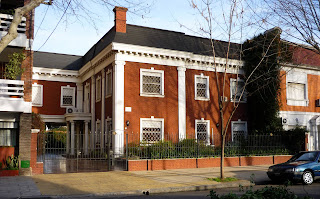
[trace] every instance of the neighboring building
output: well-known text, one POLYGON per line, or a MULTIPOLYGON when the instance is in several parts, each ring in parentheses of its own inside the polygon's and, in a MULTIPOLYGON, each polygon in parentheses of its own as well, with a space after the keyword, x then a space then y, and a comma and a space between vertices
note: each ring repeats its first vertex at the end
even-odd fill
MULTIPOLYGON (((32 85, 32 78, 33 52, 30 50, 33 39, 33 12, 27 17, 23 17, 21 23, 18 27, 18 37, 10 43, 6 49, 0 54, 0 148, 11 146, 15 147, 15 154, 20 156, 20 159, 24 166, 20 170, 20 175, 29 175, 31 171, 29 165, 31 158, 30 146, 31 142, 31 111, 32 107, 31 103, 32 85), (5 79, 4 74, 4 70, 5 64, 9 61, 8 56, 14 52, 21 52, 23 51, 26 57, 21 66, 24 70, 23 74, 16 80, 5 79)), ((3 37, 7 32, 12 20, 12 15, 4 14, 13 9, 20 7, 29 2, 29 0, 18 0, 14 1, 8 0, 2 0, 0 3, 1 6, 0 11, 1 24, 0 29, 0 37, 3 37)))

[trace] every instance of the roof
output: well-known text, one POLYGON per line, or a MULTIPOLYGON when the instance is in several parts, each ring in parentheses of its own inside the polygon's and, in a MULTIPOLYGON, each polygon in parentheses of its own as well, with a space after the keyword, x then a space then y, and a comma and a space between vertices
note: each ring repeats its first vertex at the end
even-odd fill
MULTIPOLYGON (((200 55, 212 56, 211 44, 210 39, 187 35, 185 33, 173 31, 158 29, 127 24, 126 33, 115 32, 115 27, 111 28, 83 57, 79 56, 44 52, 34 52, 34 67, 55 68, 69 70, 78 70, 96 56, 112 42, 135 45, 158 48, 188 52, 200 55)), ((225 58, 227 54, 228 42, 215 40, 216 56, 219 57, 225 58)), ((238 59, 239 53, 240 45, 235 43, 230 43, 229 58, 238 59)))
POLYGON ((34 57, 33 66, 35 67, 50 68, 68 70, 79 70, 82 66, 82 56, 70 55, 45 52, 34 51, 34 57))
MULTIPOLYGON (((158 29, 127 24, 126 33, 115 32, 114 27, 99 40, 84 56, 83 61, 83 65, 90 61, 94 57, 102 51, 106 47, 112 42, 136 45, 150 47, 189 52, 200 55, 205 55, 212 56, 212 52, 210 40, 206 38, 204 38, 186 35, 185 33, 158 29)), ((227 53, 228 42, 220 41, 215 40, 216 55, 219 57, 225 58, 227 53)), ((229 58, 238 59, 239 53, 240 45, 235 43, 230 43, 229 58)))

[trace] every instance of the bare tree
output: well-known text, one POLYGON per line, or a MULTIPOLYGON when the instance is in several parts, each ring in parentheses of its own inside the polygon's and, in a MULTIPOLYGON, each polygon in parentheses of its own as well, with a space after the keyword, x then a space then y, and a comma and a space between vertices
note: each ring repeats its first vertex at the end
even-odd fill
POLYGON ((130 12, 135 14, 142 15, 142 13, 147 13, 152 3, 149 2, 148 4, 146 0, 124 0, 120 1, 114 0, 92 0, 88 1, 76 0, 31 0, 23 6, 16 8, 14 13, 12 22, 6 35, 0 39, 0 53, 8 46, 10 42, 14 40, 18 35, 17 29, 22 20, 22 17, 25 16, 41 4, 51 5, 59 11, 63 12, 68 16, 72 16, 76 18, 81 21, 82 20, 86 20, 92 24, 96 29, 95 24, 93 19, 92 21, 92 17, 97 15, 94 10, 90 10, 90 6, 87 6, 89 2, 93 4, 99 5, 104 7, 111 12, 114 6, 125 6, 128 8, 132 8, 130 12))
MULTIPOLYGON (((260 12, 256 12, 256 16, 258 16, 266 25, 279 26, 283 29, 283 34, 289 38, 287 39, 295 42, 307 44, 313 47, 316 53, 320 54, 320 5, 319 0, 265 0, 261 1, 259 6, 267 8, 260 12), (261 5, 262 2, 265 5, 261 5)), ((252 10, 256 9, 255 7, 251 7, 252 10)))
POLYGON ((246 94, 246 87, 251 83, 257 80, 253 75, 259 68, 267 57, 272 44, 279 41, 281 30, 277 32, 266 47, 260 61, 254 66, 252 71, 248 74, 242 75, 239 73, 240 69, 240 65, 242 65, 242 58, 243 52, 247 49, 243 49, 242 42, 242 30, 246 28, 248 23, 243 22, 244 9, 241 0, 237 0, 221 1, 221 6, 214 5, 218 2, 217 1, 205 0, 198 1, 192 0, 190 5, 202 16, 205 27, 200 27, 201 31, 207 35, 207 37, 210 41, 212 51, 211 53, 213 57, 213 66, 215 70, 214 75, 217 92, 216 90, 218 101, 219 123, 219 132, 221 136, 221 151, 220 174, 220 178, 224 179, 224 161, 226 140, 230 124, 233 117, 246 94), (227 96, 227 87, 230 83, 228 79, 229 78, 228 71, 229 65, 234 62, 235 56, 238 61, 236 76, 236 84, 233 96, 230 95, 230 101, 225 100, 227 96), (220 41, 214 40, 214 34, 218 31, 222 32, 219 34, 224 34, 227 43, 224 55, 225 59, 222 72, 217 70, 222 64, 217 63, 219 43, 220 41), (236 52, 232 49, 233 41, 238 41, 240 44, 236 52), (214 16, 214 12, 219 14, 222 21, 218 21, 217 17, 214 16), (244 83, 240 85, 240 78, 244 80, 244 83), (218 11, 217 7, 221 7, 223 9, 218 11))

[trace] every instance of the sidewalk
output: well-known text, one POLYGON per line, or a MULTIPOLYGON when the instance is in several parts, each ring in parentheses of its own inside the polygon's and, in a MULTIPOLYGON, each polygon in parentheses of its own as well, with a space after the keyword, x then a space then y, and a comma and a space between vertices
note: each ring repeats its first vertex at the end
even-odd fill
POLYGON ((140 171, 132 172, 122 171, 106 172, 84 173, 54 174, 48 174, 29 177, 10 177, 0 178, 0 195, 5 198, 14 197, 25 197, 32 196, 36 197, 43 196, 58 196, 81 195, 120 195, 124 194, 131 195, 138 195, 148 191, 150 194, 155 193, 175 192, 180 191, 209 190, 216 188, 237 187, 241 184, 243 186, 250 186, 250 177, 251 173, 260 172, 264 174, 269 166, 250 166, 246 167, 225 167, 225 173, 226 177, 236 177, 241 180, 236 182, 220 183, 207 180, 206 178, 219 177, 220 168, 185 169, 153 171, 140 171))

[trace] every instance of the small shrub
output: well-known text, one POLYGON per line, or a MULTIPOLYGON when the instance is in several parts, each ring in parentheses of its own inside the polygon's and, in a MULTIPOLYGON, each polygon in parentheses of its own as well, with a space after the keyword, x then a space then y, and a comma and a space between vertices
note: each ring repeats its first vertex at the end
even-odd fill
POLYGON ((222 179, 218 177, 216 178, 206 178, 211 181, 222 182, 227 182, 238 181, 238 179, 233 177, 227 177, 223 179, 222 179))
POLYGON ((8 170, 18 170, 19 168, 19 157, 17 156, 12 155, 8 157, 5 162, 5 169, 8 170))

